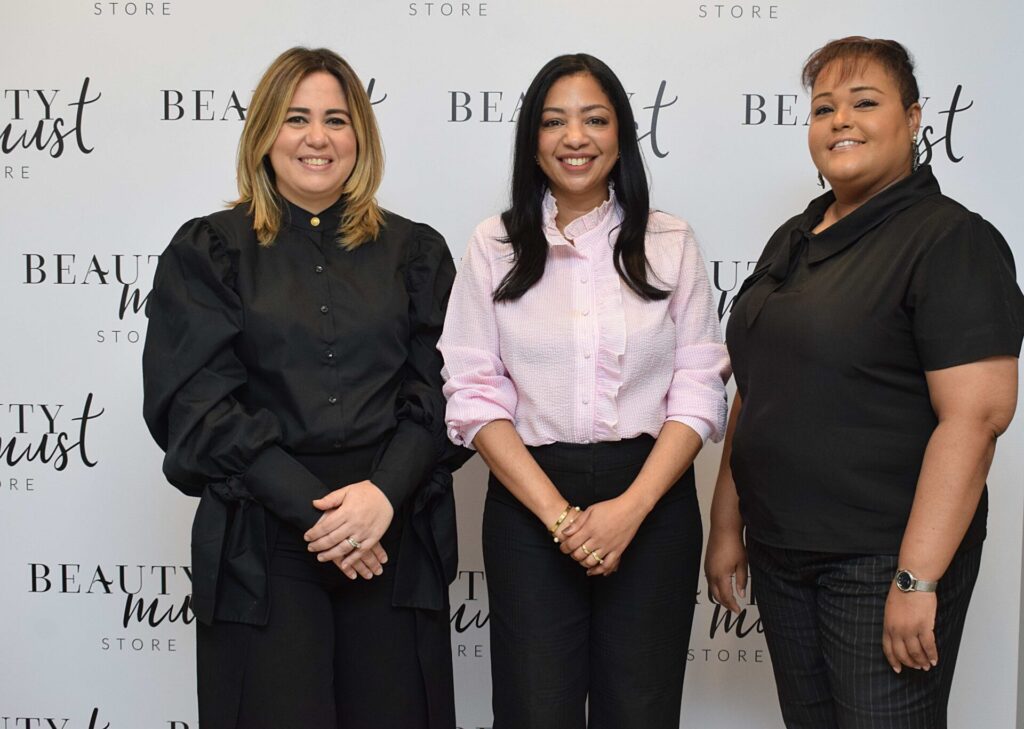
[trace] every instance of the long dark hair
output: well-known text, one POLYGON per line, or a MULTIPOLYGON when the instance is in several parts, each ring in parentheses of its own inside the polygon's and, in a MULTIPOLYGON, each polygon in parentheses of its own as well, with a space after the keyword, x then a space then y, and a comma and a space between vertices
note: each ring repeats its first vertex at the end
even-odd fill
POLYGON ((614 72, 603 62, 589 54, 561 55, 549 61, 536 75, 525 94, 516 131, 511 188, 511 206, 501 216, 513 255, 513 265, 493 294, 493 301, 515 301, 523 295, 543 277, 549 245, 543 233, 543 199, 548 179, 537 163, 538 139, 544 102, 552 85, 562 77, 580 74, 592 75, 610 100, 618 121, 619 159, 610 174, 616 200, 625 212, 614 247, 614 266, 623 281, 638 295, 647 300, 665 299, 670 293, 649 284, 645 248, 645 237, 650 209, 648 184, 641 152, 637 141, 635 120, 626 92, 614 72))

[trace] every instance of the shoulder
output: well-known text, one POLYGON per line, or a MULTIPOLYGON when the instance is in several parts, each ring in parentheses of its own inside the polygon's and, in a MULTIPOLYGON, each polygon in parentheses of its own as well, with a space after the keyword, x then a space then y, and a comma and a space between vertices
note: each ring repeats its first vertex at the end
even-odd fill
POLYGON ((243 247, 249 244, 256 245, 257 241, 253 225, 253 220, 247 204, 240 204, 233 207, 215 212, 198 219, 200 224, 220 239, 226 245, 232 247, 243 247))
POLYGON ((923 199, 906 210, 897 224, 901 239, 909 246, 922 254, 935 250, 949 251, 950 247, 979 248, 989 248, 1012 260, 1009 247, 1002 235, 993 225, 979 214, 972 211, 957 201, 942 194, 936 194, 923 199))
POLYGON ((693 230, 686 220, 661 211, 652 211, 649 215, 645 239, 645 252, 649 263, 661 277, 666 270, 692 266, 697 261, 702 259, 701 249, 693 230))
POLYGON ((491 262, 504 260, 511 266, 512 247, 508 240, 507 231, 500 215, 493 215, 480 222, 474 229, 466 249, 466 257, 491 262))
POLYGON ((244 205, 229 209, 218 211, 211 214, 191 219, 182 225, 174 235, 168 247, 168 252, 172 252, 185 256, 203 255, 215 258, 230 254, 235 255, 249 245, 256 246, 257 242, 251 223, 251 219, 244 205))
POLYGON ((925 234, 944 231, 953 228, 988 226, 987 221, 955 200, 942 194, 935 194, 927 197, 908 207, 900 217, 901 221, 911 228, 913 232, 925 234))
POLYGON ((755 270, 760 268, 773 260, 778 251, 789 239, 791 233, 803 223, 807 213, 801 213, 793 216, 776 228, 761 251, 755 266, 755 270))
POLYGON ((384 242, 404 250, 407 259, 425 258, 432 259, 450 258, 450 252, 443 236, 435 229, 427 224, 414 221, 388 210, 382 210, 384 217, 380 238, 373 243, 384 242))
POLYGON ((649 213, 646 235, 646 241, 648 245, 679 247, 685 247, 689 245, 696 245, 696 240, 692 229, 688 222, 676 216, 662 211, 653 210, 649 213))

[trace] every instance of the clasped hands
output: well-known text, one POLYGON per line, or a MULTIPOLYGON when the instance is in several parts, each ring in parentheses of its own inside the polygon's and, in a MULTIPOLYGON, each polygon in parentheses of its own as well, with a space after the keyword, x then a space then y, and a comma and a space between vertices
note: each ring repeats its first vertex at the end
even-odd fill
POLYGON ((597 503, 584 510, 576 512, 573 506, 564 522, 552 533, 558 540, 560 550, 571 557, 587 570, 587 576, 610 575, 619 568, 622 555, 634 537, 645 515, 624 493, 618 497, 597 503))
POLYGON ((385 494, 369 479, 337 489, 311 503, 324 514, 304 535, 310 552, 315 552, 319 562, 332 561, 348 578, 353 580, 360 576, 367 580, 380 575, 389 558, 379 542, 390 525, 394 515, 394 508, 385 494))

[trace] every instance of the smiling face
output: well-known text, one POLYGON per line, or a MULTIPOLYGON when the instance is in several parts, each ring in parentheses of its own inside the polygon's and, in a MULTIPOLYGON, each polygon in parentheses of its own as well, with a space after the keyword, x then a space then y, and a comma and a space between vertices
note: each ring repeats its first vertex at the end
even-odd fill
POLYGON ((281 128, 269 152, 270 163, 275 173, 277 190, 286 199, 310 212, 319 213, 337 201, 355 165, 357 156, 357 142, 351 121, 346 97, 338 80, 330 73, 319 71, 304 77, 297 86, 281 128))
POLYGON ((544 100, 538 136, 537 161, 547 177, 550 190, 558 203, 580 210, 592 209, 607 199, 609 176, 618 158, 619 153, 617 116, 611 102, 594 77, 587 73, 562 77, 552 84, 544 100))
POLYGON ((911 144, 920 122, 920 106, 916 102, 908 108, 904 108, 896 81, 880 63, 865 58, 849 73, 843 75, 840 63, 834 62, 824 68, 816 79, 812 90, 811 119, 808 136, 809 149, 815 165, 834 190, 838 199, 863 201, 911 172, 911 144))

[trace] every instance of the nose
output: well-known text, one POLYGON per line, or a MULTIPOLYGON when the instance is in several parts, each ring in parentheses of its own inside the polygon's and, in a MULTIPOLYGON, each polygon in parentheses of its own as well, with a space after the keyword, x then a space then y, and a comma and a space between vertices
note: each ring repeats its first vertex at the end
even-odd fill
POLYGON ((327 142, 326 129, 324 125, 319 122, 313 121, 307 126, 306 133, 306 142, 309 146, 317 148, 325 146, 327 142))
POLYGON ((575 149, 585 146, 589 140, 588 140, 583 123, 578 120, 570 120, 566 125, 565 130, 564 143, 568 146, 575 149))
POLYGON ((836 106, 831 119, 833 129, 839 130, 851 127, 852 111, 846 104, 841 104, 836 106))

